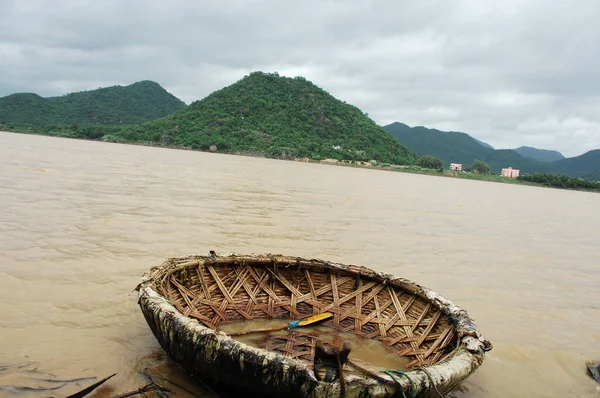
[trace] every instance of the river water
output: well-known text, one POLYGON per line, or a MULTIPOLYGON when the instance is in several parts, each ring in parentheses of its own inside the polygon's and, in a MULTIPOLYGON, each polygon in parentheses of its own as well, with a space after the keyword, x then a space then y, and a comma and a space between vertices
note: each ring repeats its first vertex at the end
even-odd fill
POLYGON ((137 307, 134 288, 144 271, 170 257, 216 251, 220 253, 275 253, 360 264, 417 281, 464 307, 494 346, 480 370, 469 378, 452 397, 575 397, 600 396, 593 381, 584 374, 584 361, 600 358, 600 198, 598 194, 343 167, 8 133, 0 133, 0 396, 63 396, 93 382, 87 379, 44 392, 13 389, 16 385, 52 389, 61 385, 51 380, 115 376, 92 396, 103 397, 131 391, 146 384, 143 373, 179 392, 184 391, 161 377, 201 396, 212 396, 206 388, 194 385, 163 353, 137 307))

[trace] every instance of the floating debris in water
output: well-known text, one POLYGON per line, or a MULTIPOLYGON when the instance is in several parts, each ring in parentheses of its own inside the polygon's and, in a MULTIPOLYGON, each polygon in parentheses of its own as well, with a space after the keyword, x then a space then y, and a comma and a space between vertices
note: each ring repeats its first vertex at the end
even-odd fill
POLYGON ((590 377, 597 382, 600 388, 600 361, 590 361, 585 363, 587 368, 586 372, 588 375, 590 377))

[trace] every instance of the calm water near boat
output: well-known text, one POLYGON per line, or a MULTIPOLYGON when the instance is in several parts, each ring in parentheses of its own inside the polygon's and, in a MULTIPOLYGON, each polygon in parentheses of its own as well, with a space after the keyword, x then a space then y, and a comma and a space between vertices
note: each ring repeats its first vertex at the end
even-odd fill
POLYGON ((480 370, 468 379, 453 397, 575 397, 600 396, 593 381, 584 375, 584 360, 600 358, 600 195, 596 194, 363 169, 7 133, 0 135, 0 396, 62 396, 94 381, 73 382, 51 392, 17 391, 7 386, 56 387, 60 384, 37 380, 116 376, 92 396, 103 397, 134 390, 148 382, 139 373, 149 374, 167 387, 180 392, 184 388, 206 397, 213 396, 204 387, 193 384, 163 353, 144 320, 132 292, 142 274, 168 257, 209 252, 276 253, 364 265, 417 281, 464 307, 494 346, 480 370), (176 387, 161 376, 180 385, 176 387))

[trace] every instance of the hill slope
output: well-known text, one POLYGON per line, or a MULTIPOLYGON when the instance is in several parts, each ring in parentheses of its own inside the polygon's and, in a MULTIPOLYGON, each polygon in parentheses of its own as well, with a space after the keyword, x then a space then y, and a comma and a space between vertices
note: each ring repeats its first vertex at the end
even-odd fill
POLYGON ((554 150, 549 150, 541 149, 525 146, 520 147, 513 150, 524 157, 530 158, 542 162, 552 162, 566 158, 559 152, 554 150))
POLYGON ((169 93, 157 83, 149 81, 142 81, 126 86, 115 86, 102 88, 95 90, 72 93, 63 96, 43 98, 36 94, 25 93, 14 94, 0 98, 0 124, 9 125, 44 127, 68 125, 75 123, 108 125, 138 123, 162 117, 185 107, 185 103, 169 93))
POLYGON ((429 129, 421 126, 411 127, 403 123, 395 122, 383 128, 419 155, 432 155, 442 160, 444 167, 448 168, 450 163, 461 163, 468 169, 477 158, 487 162, 494 173, 499 173, 503 167, 511 167, 519 169, 524 173, 537 171, 544 172, 549 170, 549 166, 534 160, 525 158, 512 150, 496 150, 482 145, 468 134, 459 132, 447 132, 434 129, 429 129))
POLYGON ((490 149, 495 149, 491 145, 485 142, 479 140, 473 137, 472 138, 481 145, 490 149))
POLYGON ((367 161, 373 159, 386 163, 405 164, 415 162, 417 156, 365 115, 360 109, 337 99, 302 77, 289 78, 280 76, 276 73, 253 72, 237 82, 193 103, 185 109, 158 120, 127 128, 105 137, 106 140, 137 142, 150 142, 206 150, 215 144, 220 152, 237 152, 254 153, 283 158, 303 157, 360 160, 367 161))
POLYGON ((580 177, 592 180, 600 181, 600 149, 596 149, 585 153, 579 156, 571 158, 567 158, 550 163, 553 169, 553 171, 575 177, 580 177))

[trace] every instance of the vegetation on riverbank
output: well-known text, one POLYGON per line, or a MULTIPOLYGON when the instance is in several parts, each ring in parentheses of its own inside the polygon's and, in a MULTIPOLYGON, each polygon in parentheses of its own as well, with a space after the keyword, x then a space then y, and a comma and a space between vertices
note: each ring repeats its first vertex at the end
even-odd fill
POLYGON ((39 127, 35 126, 15 124, 5 125, 0 124, 0 130, 19 133, 34 134, 68 138, 91 140, 102 140, 104 136, 115 133, 121 130, 125 126, 89 124, 81 124, 75 123, 67 126, 43 126, 39 127))
POLYGON ((600 181, 591 181, 580 178, 575 178, 559 174, 555 174, 533 173, 534 174, 523 175, 518 177, 518 181, 524 181, 536 183, 545 186, 566 189, 586 190, 600 192, 600 181))
MULTIPOLYGON (((524 176, 526 178, 514 178, 491 174, 484 174, 464 172, 424 167, 416 165, 392 165, 384 163, 372 162, 339 161, 331 159, 327 159, 322 161, 312 161, 309 159, 301 159, 300 161, 339 165, 340 166, 356 167, 418 174, 443 177, 502 183, 533 186, 585 191, 594 192, 600 192, 600 182, 596 182, 573 178, 562 175, 552 175, 560 181, 567 179, 575 180, 579 181, 579 184, 564 184, 556 183, 552 184, 548 183, 546 179, 528 178, 524 176)), ((549 176, 544 174, 543 176, 549 176)))
MULTIPOLYGON (((373 169, 425 175, 441 177, 465 179, 510 184, 515 184, 544 187, 595 192, 600 192, 600 188, 596 188, 585 185, 569 187, 565 185, 556 184, 554 185, 548 183, 543 180, 536 181, 525 178, 512 178, 491 174, 481 174, 423 167, 416 165, 393 165, 388 163, 356 161, 352 160, 324 159, 313 159, 308 158, 289 158, 284 160, 321 164, 373 169)), ((67 132, 60 132, 40 133, 23 128, 23 131, 12 131, 17 133, 46 135, 65 138, 80 139, 87 139, 76 136, 67 132)), ((189 150, 198 151, 186 147, 166 146, 160 143, 150 142, 120 142, 123 144, 138 145, 183 150, 189 150)), ((227 154, 254 157, 265 157, 264 154, 250 151, 232 151, 227 154)), ((568 176, 556 175, 563 178, 569 178, 568 176)), ((591 181, 583 180, 588 183, 591 181)))

